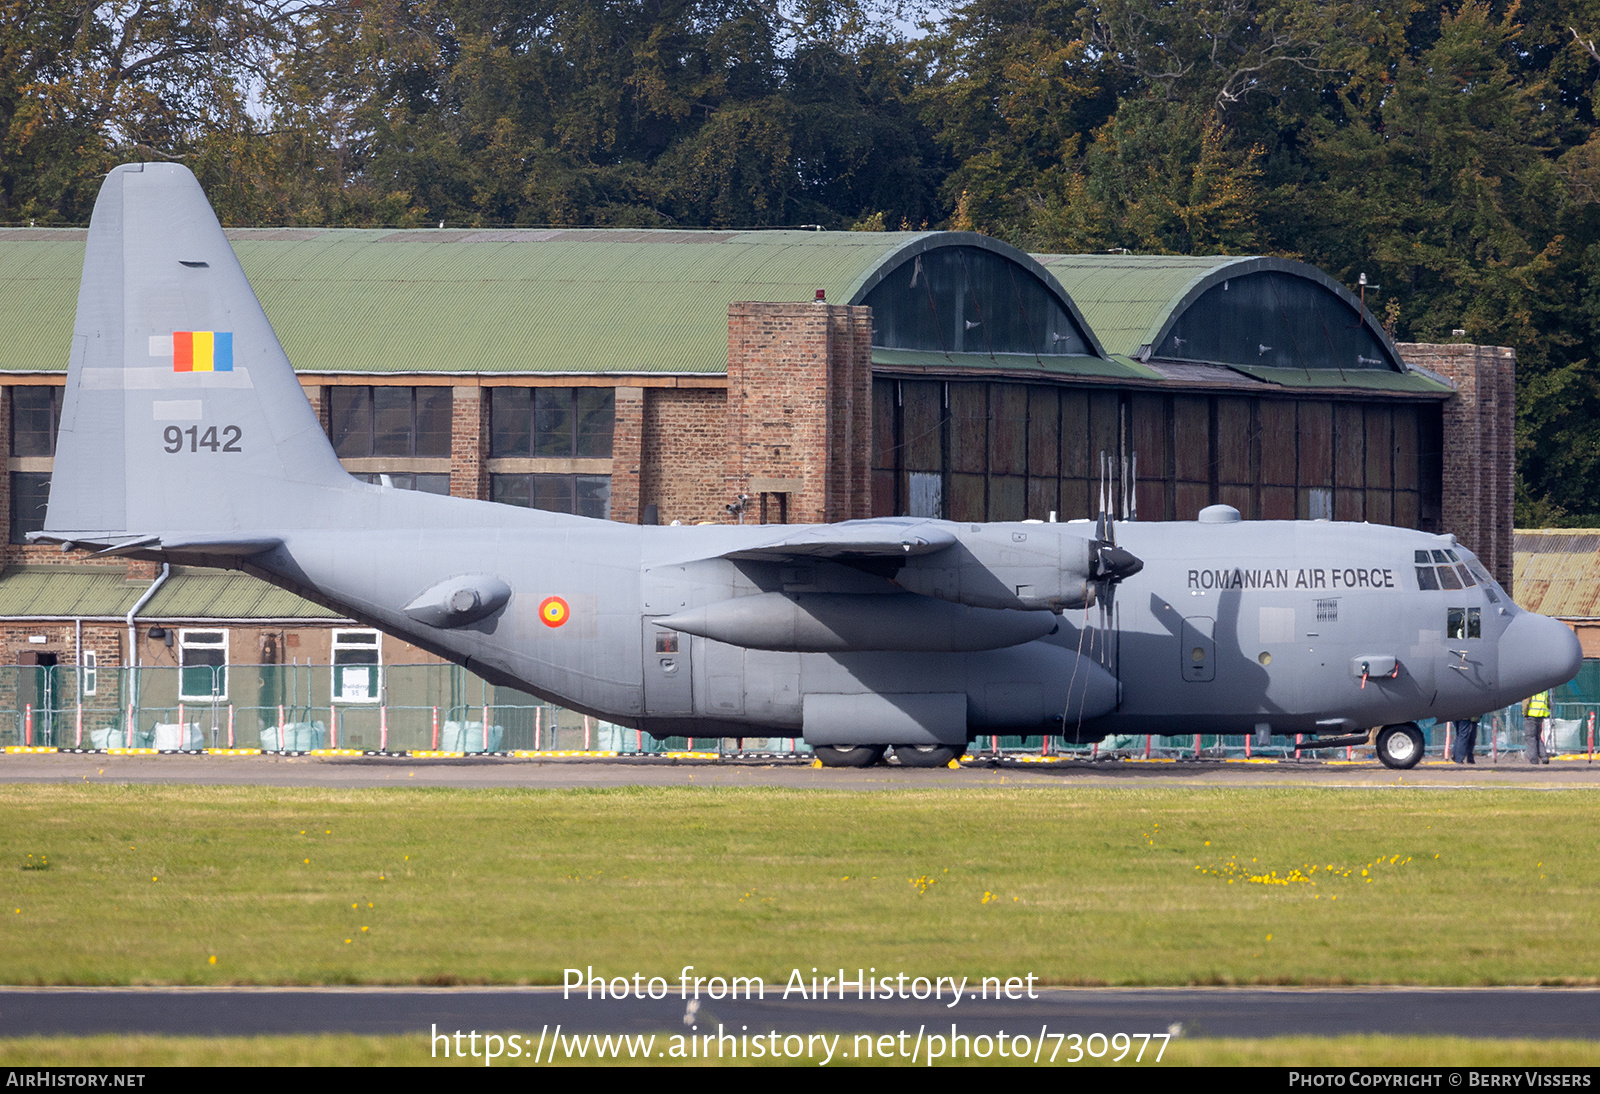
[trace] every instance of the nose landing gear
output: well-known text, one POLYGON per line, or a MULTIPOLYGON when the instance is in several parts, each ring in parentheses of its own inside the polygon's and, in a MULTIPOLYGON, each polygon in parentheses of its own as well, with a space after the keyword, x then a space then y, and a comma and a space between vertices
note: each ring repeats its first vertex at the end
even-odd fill
POLYGON ((1404 770, 1416 766, 1424 752, 1425 742, 1422 732, 1413 722, 1383 727, 1376 736, 1375 747, 1377 756, 1386 767, 1404 770))

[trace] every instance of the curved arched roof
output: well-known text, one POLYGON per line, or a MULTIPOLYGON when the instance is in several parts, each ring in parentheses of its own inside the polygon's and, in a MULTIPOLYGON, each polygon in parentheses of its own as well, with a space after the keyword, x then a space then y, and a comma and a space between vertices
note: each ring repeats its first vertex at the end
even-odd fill
MULTIPOLYGON (((894 233, 586 229, 438 230, 280 229, 232 229, 227 233, 291 360, 303 371, 323 373, 438 373, 714 374, 726 371, 728 304, 738 301, 810 301, 821 288, 832 303, 858 303, 889 272, 936 247, 974 247, 1004 256, 1037 277, 1086 331, 1090 329, 1054 276, 1027 253, 977 233, 939 232, 894 233)), ((0 371, 51 371, 65 368, 84 250, 83 230, 13 229, 0 232, 0 371)))
MULTIPOLYGON (((1379 345, 1389 371, 1410 372, 1388 334, 1354 294, 1323 271, 1305 263, 1273 257, 1108 255, 1036 255, 1075 300, 1109 352, 1145 359, 1160 348, 1185 312, 1211 290, 1229 280, 1261 273, 1274 273, 1309 282, 1341 302, 1379 345)), ((1337 367, 1337 363, 1307 362, 1305 368, 1337 367)))

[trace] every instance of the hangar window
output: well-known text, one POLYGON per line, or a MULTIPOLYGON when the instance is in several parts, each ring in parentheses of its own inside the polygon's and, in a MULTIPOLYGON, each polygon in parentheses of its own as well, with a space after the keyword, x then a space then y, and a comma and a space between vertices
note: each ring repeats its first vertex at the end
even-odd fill
POLYGON ((372 630, 334 630, 333 635, 333 700, 337 702, 378 702, 381 692, 381 648, 379 632, 372 630))
POLYGON ((1050 355, 1090 355, 1088 340, 1045 282, 1017 262, 974 246, 931 248, 893 268, 861 301, 873 308, 873 346, 955 353, 1050 355))
POLYGON ((533 388, 495 387, 490 394, 490 455, 494 458, 611 458, 614 424, 614 391, 610 388, 533 388))
POLYGON ((27 543, 26 533, 43 530, 48 501, 51 477, 49 472, 12 472, 10 476, 11 496, 11 530, 10 541, 15 544, 27 543))
POLYGON ((228 635, 226 630, 192 630, 184 629, 179 631, 180 681, 180 698, 186 700, 225 700, 227 695, 228 635))
POLYGON ((12 432, 11 455, 53 457, 61 411, 62 388, 54 386, 30 386, 11 387, 11 424, 12 432))
POLYGON ((611 477, 607 475, 537 474, 491 474, 491 499, 499 503, 602 519, 609 517, 611 477))
POLYGON ((1247 366, 1342 369, 1395 369, 1390 352, 1352 306, 1317 281, 1279 271, 1267 271, 1231 277, 1207 290, 1179 315, 1154 355, 1169 360, 1200 361, 1247 366))
POLYGON ((398 457, 449 457, 451 448, 452 391, 447 387, 410 387, 404 386, 348 387, 332 387, 330 398, 330 434, 337 455, 342 458, 398 457))
POLYGON ((375 473, 352 473, 352 477, 360 481, 376 485, 381 485, 382 480, 387 478, 392 486, 401 489, 408 489, 448 496, 450 490, 449 473, 417 473, 403 472, 375 473))

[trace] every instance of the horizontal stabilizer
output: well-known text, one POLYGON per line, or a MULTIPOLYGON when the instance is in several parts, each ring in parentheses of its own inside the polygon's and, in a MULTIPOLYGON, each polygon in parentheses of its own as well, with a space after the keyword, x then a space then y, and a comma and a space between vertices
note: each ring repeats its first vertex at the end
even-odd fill
POLYGON ((257 535, 245 536, 232 536, 220 533, 201 533, 185 532, 131 537, 120 533, 100 533, 88 532, 71 538, 47 533, 31 533, 28 538, 31 543, 55 543, 67 548, 95 549, 95 554, 101 556, 117 556, 140 552, 179 552, 219 557, 239 558, 252 556, 282 546, 282 537, 257 535))

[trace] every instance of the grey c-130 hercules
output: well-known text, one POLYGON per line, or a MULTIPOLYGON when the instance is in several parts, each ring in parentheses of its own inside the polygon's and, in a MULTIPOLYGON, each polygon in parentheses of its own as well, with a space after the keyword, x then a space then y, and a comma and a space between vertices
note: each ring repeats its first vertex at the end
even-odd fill
POLYGON ((1573 678, 1582 656, 1575 635, 1560 622, 1521 611, 1454 537, 1389 527, 1331 522, 1242 522, 1230 507, 1212 506, 1195 522, 964 523, 891 517, 812 526, 637 526, 360 483, 343 470, 195 178, 181 165, 131 163, 109 173, 92 214, 45 530, 36 538, 81 548, 244 570, 461 664, 488 679, 658 736, 802 735, 827 765, 871 764, 892 747, 902 764, 944 766, 977 734, 1051 734, 1086 742, 1113 733, 1311 734, 1319 745, 1374 741, 1385 764, 1408 768, 1422 754, 1417 719, 1471 717, 1573 678))

